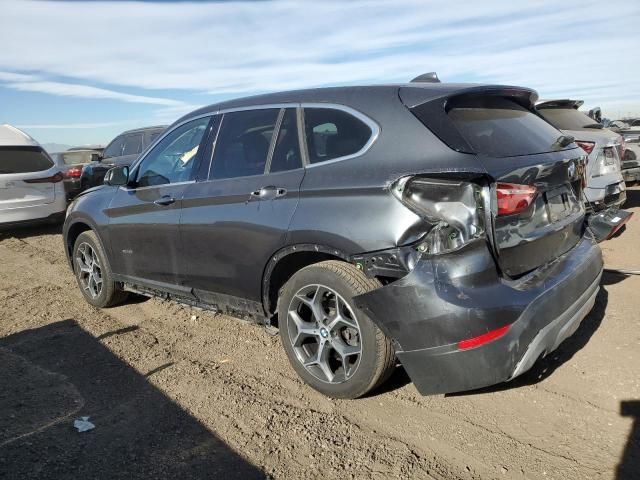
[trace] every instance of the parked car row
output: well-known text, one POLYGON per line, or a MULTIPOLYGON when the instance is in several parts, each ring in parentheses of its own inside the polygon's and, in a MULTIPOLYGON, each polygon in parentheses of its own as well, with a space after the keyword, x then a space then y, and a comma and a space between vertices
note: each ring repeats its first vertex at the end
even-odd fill
MULTIPOLYGON (((357 398, 382 384, 400 361, 421 394, 457 392, 509 381, 525 372, 573 333, 594 304, 604 263, 597 242, 621 228, 631 215, 619 209, 627 197, 619 162, 625 148, 620 137, 578 111, 580 101, 558 100, 536 104, 539 95, 531 89, 496 85, 442 84, 435 75, 424 75, 407 84, 301 90, 233 100, 202 108, 177 120, 172 126, 125 131, 107 146, 100 159, 83 166, 81 191, 68 207, 63 232, 66 255, 85 300, 95 307, 109 307, 125 300, 129 291, 157 296, 246 318, 279 329, 282 345, 295 371, 308 385, 333 398, 357 398)), ((64 175, 46 171, 25 179, 58 189, 64 175)), ((42 152, 38 169, 51 160, 42 152)))

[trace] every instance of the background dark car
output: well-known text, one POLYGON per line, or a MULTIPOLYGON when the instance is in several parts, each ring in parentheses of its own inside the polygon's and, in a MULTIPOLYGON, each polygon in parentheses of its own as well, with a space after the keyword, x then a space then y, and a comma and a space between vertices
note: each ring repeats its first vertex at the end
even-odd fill
POLYGON ((81 176, 83 167, 94 161, 98 161, 105 147, 98 145, 73 147, 63 152, 52 154, 64 175, 64 184, 67 197, 70 199, 76 196, 82 190, 81 185, 81 176))
POLYGON ((138 157, 166 128, 166 126, 155 126, 125 131, 119 135, 106 146, 102 154, 97 160, 85 166, 82 170, 80 178, 80 184, 81 191, 102 184, 104 176, 109 169, 115 166, 120 166, 131 165, 138 157))
POLYGON ((535 112, 536 92, 526 88, 483 85, 410 83, 399 85, 327 88, 278 93, 235 100, 200 109, 180 119, 131 167, 116 167, 106 175, 104 185, 79 196, 69 208, 64 230, 67 255, 85 299, 98 308, 121 302, 128 291, 138 291, 279 326, 281 343, 295 371, 312 387, 335 398, 359 398, 388 378, 399 359, 420 393, 429 394, 468 390, 506 381, 520 375, 574 332, 594 303, 602 272, 602 255, 585 223, 580 166, 585 152, 535 112))

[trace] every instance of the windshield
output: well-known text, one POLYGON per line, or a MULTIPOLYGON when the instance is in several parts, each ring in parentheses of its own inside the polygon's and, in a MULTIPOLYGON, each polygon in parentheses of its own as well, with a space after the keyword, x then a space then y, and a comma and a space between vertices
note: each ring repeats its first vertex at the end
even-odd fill
POLYGON ((548 121, 558 129, 567 130, 579 130, 583 128, 592 126, 596 123, 595 120, 583 113, 573 108, 544 108, 539 110, 539 113, 548 121))

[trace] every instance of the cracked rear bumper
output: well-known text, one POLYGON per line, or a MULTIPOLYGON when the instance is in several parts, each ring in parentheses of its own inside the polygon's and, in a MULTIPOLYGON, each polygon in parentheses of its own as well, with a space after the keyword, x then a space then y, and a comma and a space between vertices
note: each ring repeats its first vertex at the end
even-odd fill
POLYGON ((577 328, 584 317, 591 309, 598 291, 603 264, 600 250, 591 237, 584 237, 573 249, 550 264, 516 281, 505 281, 498 276, 493 259, 483 242, 476 242, 457 252, 419 261, 413 271, 405 277, 384 287, 355 298, 356 305, 368 314, 397 345, 397 355, 419 392, 423 394, 448 393, 475 389, 507 381, 528 370, 539 357, 552 351, 577 328), (457 342, 489 332, 505 325, 511 325, 506 334, 490 343, 464 350, 458 349, 457 342))

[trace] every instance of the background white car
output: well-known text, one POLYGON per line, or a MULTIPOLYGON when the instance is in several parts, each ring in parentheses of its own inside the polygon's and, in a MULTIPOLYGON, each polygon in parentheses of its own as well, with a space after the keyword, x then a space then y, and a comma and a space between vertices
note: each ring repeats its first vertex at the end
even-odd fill
POLYGON ((46 221, 54 222, 63 220, 67 204, 62 172, 38 142, 22 131, 10 125, 0 125, 0 227, 4 228, 18 224, 46 221))

